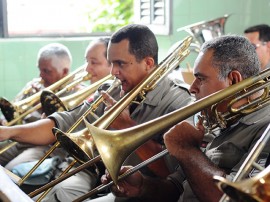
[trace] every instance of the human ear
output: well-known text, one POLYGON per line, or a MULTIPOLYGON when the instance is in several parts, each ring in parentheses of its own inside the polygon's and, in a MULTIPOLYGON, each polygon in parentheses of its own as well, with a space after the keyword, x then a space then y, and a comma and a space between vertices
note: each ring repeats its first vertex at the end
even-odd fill
POLYGON ((63 75, 65 76, 69 73, 69 69, 68 68, 64 68, 63 71, 63 75))
POLYGON ((145 59, 146 67, 146 71, 147 71, 151 70, 154 66, 155 63, 153 58, 151 57, 146 57, 145 59))
POLYGON ((238 83, 243 80, 242 76, 240 72, 236 70, 231 71, 228 75, 229 85, 232 85, 238 83))

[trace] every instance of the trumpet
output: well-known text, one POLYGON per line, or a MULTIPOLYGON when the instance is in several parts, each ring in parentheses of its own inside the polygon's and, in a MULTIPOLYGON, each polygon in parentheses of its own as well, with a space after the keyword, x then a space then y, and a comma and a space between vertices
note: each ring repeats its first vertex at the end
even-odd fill
MULTIPOLYGON (((240 106, 241 110, 236 111, 228 109, 232 114, 230 115, 234 116, 238 113, 243 115, 251 112, 250 108, 254 111, 260 109, 269 103, 269 96, 263 96, 265 95, 269 95, 269 85, 270 69, 266 69, 257 75, 246 79, 238 83, 220 91, 199 100, 187 106, 181 108, 170 113, 153 120, 134 127, 122 130, 109 131, 101 129, 85 121, 95 143, 95 145, 100 155, 96 156, 65 175, 49 183, 43 187, 29 194, 31 197, 36 195, 77 173, 99 161, 102 160, 116 185, 119 179, 118 176, 119 171, 122 164, 128 155, 158 132, 162 130, 167 129, 204 109, 224 100, 233 98, 237 95, 242 97, 242 98, 250 96, 250 91, 254 93, 263 89, 266 92, 254 102, 240 106)), ((82 200, 105 189, 100 186, 95 189, 91 190, 91 194, 86 197, 82 196, 82 200)), ((151 162, 169 153, 165 150, 164 150, 153 158, 151 162)), ((220 115, 215 118, 219 119, 220 115)), ((135 172, 134 169, 130 174, 135 172)), ((142 166, 138 166, 138 170, 142 166)))

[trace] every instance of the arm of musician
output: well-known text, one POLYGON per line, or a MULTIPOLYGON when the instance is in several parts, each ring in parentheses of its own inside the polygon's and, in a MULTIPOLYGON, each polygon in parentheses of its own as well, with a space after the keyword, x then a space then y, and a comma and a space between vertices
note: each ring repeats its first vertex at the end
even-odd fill
POLYGON ((164 136, 164 141, 167 148, 170 154, 176 157, 181 167, 185 174, 186 178, 190 185, 193 191, 200 201, 217 201, 221 198, 222 194, 218 189, 216 185, 213 180, 214 175, 224 176, 225 172, 213 164, 205 155, 200 149, 200 145, 202 141, 204 133, 202 128, 195 127, 186 122, 181 122, 169 130, 164 136))
MULTIPOLYGON (((141 146, 136 150, 136 154, 144 161, 161 152, 162 150, 162 146, 158 143, 156 141, 150 140, 141 146)), ((148 165, 148 168, 158 176, 162 178, 166 178, 170 173, 168 168, 165 163, 164 158, 160 158, 162 159, 157 160, 152 163, 148 165)))
MULTIPOLYGON (((118 182, 118 184, 111 187, 111 190, 113 194, 119 197, 134 197, 142 199, 142 201, 154 202, 165 201, 177 201, 180 194, 176 187, 173 183, 168 180, 161 180, 156 178, 146 177, 142 175, 139 171, 138 171, 133 174, 118 182)), ((111 179, 107 171, 106 174, 102 176, 101 181, 103 184, 107 184, 111 179)), ((122 167, 120 172, 121 174, 133 167, 129 166, 122 167)))
POLYGON ((47 145, 55 142, 57 140, 52 132, 52 128, 55 126, 55 122, 53 120, 49 119, 44 119, 40 120, 30 123, 21 125, 9 126, 11 127, 4 126, 0 126, 0 141, 6 140, 8 139, 20 142, 28 143, 36 145, 47 145))

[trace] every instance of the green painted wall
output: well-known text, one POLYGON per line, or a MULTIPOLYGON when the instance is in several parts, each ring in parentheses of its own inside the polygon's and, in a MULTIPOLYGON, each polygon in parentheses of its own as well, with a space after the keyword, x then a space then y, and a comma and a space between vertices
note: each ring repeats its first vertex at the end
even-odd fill
MULTIPOLYGON (((262 23, 270 24, 270 1, 268 0, 186 0, 172 0, 172 34, 169 36, 157 36, 160 48, 159 56, 160 60, 166 55, 168 50, 174 43, 188 35, 185 31, 177 32, 176 30, 181 27, 201 21, 206 21, 223 16, 225 14, 232 14, 228 19, 225 26, 225 33, 242 34, 243 30, 249 26, 262 23)), ((16 95, 25 84, 25 83, 33 78, 38 76, 38 70, 36 66, 36 55, 39 49, 44 45, 51 42, 60 42, 67 46, 70 50, 73 56, 73 70, 84 63, 84 52, 90 40, 93 40, 89 37, 85 38, 76 37, 78 38, 48 38, 0 39, 0 79, 1 83, 0 88, 0 97, 5 97, 10 101, 16 95)), ((188 61, 192 66, 196 53, 191 53, 183 63, 183 68, 188 61)))

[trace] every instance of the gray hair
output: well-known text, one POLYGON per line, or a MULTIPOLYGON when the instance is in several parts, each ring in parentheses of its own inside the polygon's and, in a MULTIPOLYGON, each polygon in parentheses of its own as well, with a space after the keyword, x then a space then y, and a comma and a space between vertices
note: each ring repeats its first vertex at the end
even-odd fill
POLYGON ((242 36, 230 35, 225 35, 206 42, 202 46, 200 51, 205 52, 210 49, 214 51, 213 54, 212 65, 216 68, 218 68, 219 72, 220 79, 225 79, 231 71, 235 70, 239 71, 244 79, 257 74, 260 72, 260 64, 255 48, 251 44, 246 38, 242 36))
MULTIPOLYGON (((64 62, 69 65, 65 67, 68 68, 70 68, 72 63, 72 57, 70 52, 68 48, 62 44, 58 43, 51 43, 49 44, 44 46, 40 49, 38 53, 37 58, 38 62, 41 59, 50 59, 54 58, 54 57, 62 62, 64 62)), ((57 71, 61 71, 61 69, 57 69, 57 71)), ((63 66, 59 67, 56 68, 63 68, 63 66)))

